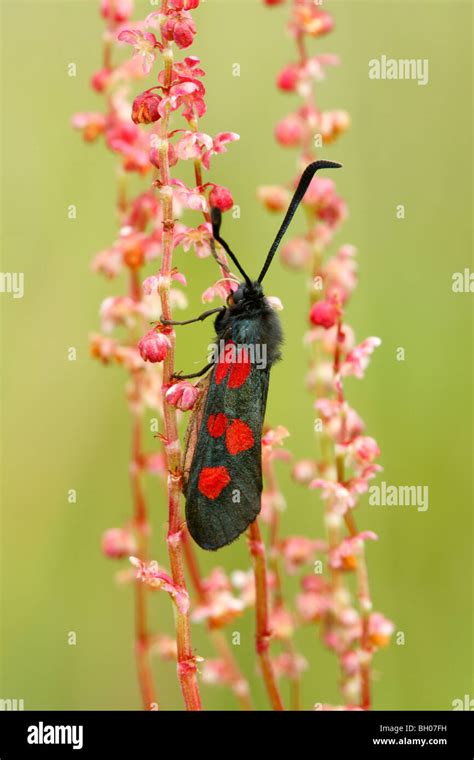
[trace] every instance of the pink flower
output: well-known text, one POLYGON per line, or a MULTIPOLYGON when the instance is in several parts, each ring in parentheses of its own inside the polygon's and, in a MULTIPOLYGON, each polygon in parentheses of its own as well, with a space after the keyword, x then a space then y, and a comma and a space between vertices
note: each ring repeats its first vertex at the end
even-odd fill
POLYGON ((332 179, 324 177, 315 177, 312 181, 304 197, 303 202, 304 205, 313 209, 317 217, 331 228, 335 227, 346 217, 347 213, 346 205, 343 199, 335 193, 335 184, 332 179))
POLYGON ((101 14, 103 18, 119 23, 123 23, 129 19, 133 12, 133 0, 101 0, 101 14))
POLYGON ((319 478, 311 482, 309 487, 312 489, 322 489, 322 498, 327 501, 331 510, 337 514, 342 515, 355 506, 355 499, 349 490, 343 485, 335 481, 330 481, 319 478))
POLYGON ((211 137, 204 133, 185 130, 182 137, 177 142, 175 146, 176 154, 180 160, 193 160, 202 156, 203 149, 211 150, 213 142, 211 137))
POLYGON ((211 207, 215 207, 224 212, 230 210, 234 204, 232 195, 229 189, 225 187, 214 184, 209 194, 209 203, 211 207))
POLYGON ((288 190, 282 186, 259 186, 257 193, 257 198, 268 211, 279 211, 286 210, 289 203, 290 198, 288 190))
POLYGON ((323 112, 320 116, 319 129, 322 135, 325 144, 330 144, 341 134, 349 128, 350 124, 350 118, 347 112, 339 110, 337 111, 333 111, 323 112))
POLYGON ((184 251, 190 251, 191 245, 199 258, 205 258, 211 254, 210 242, 212 237, 212 228, 210 224, 206 222, 195 228, 187 227, 183 226, 179 232, 174 236, 174 247, 183 246, 184 251))
POLYGON ((290 24, 290 29, 294 37, 303 34, 307 34, 314 37, 321 36, 331 31, 334 26, 334 22, 330 14, 323 10, 319 9, 312 3, 296 3, 293 9, 290 24))
POLYGON ((272 633, 272 637, 279 641, 290 640, 294 632, 295 626, 294 620, 292 614, 280 604, 272 609, 269 615, 269 628, 272 633))
POLYGON ((326 545, 324 542, 310 539, 304 536, 292 536, 283 540, 280 546, 280 550, 284 560, 286 570, 289 575, 294 574, 302 566, 309 563, 313 560, 316 551, 326 551, 326 545))
POLYGON ((95 333, 89 336, 89 349, 92 357, 100 359, 104 364, 108 364, 115 357, 115 353, 117 346, 117 342, 111 338, 95 333))
POLYGON ((323 268, 323 275, 326 293, 331 298, 338 298, 343 305, 356 286, 357 282, 357 265, 354 259, 357 250, 351 245, 344 245, 338 251, 335 256, 331 257, 325 264, 323 268))
POLYGON ((133 102, 132 111, 132 119, 135 124, 148 124, 157 121, 161 115, 159 110, 159 106, 162 100, 161 96, 151 90, 147 90, 136 97, 133 102))
POLYGON ((208 207, 207 202, 201 187, 190 188, 181 181, 176 179, 173 179, 171 184, 176 188, 175 193, 180 203, 188 209, 200 211, 207 211, 208 207))
POLYGON ((302 592, 296 598, 296 607, 299 614, 304 622, 317 622, 323 618, 330 608, 329 590, 324 579, 316 575, 311 575, 304 578, 302 582, 302 592))
POLYGON ((291 269, 298 270, 306 268, 309 264, 311 260, 311 246, 308 240, 301 237, 290 239, 282 248, 280 256, 283 263, 291 269))
POLYGON ((133 566, 137 568, 136 578, 147 584, 151 589, 162 589, 168 592, 173 600, 176 604, 181 613, 185 614, 188 612, 190 603, 189 596, 185 588, 174 583, 171 577, 166 573, 160 570, 158 564, 154 561, 147 564, 135 557, 131 556, 130 561, 133 566))
POLYGON ((224 301, 225 301, 229 294, 238 288, 238 284, 235 280, 227 279, 227 278, 217 282, 205 290, 202 295, 202 300, 204 304, 213 301, 216 297, 224 301))
POLYGON ((314 461, 310 460, 301 460, 295 464, 292 470, 292 476, 295 481, 302 484, 308 484, 314 479, 316 472, 316 465, 314 461))
POLYGON ((206 169, 210 169, 210 160, 213 155, 223 153, 227 151, 226 145, 230 142, 238 141, 240 137, 237 133, 229 132, 224 132, 216 135, 212 141, 211 147, 203 154, 202 158, 203 164, 206 169))
POLYGON ((371 464, 376 458, 380 456, 380 450, 377 443, 374 438, 367 436, 359 436, 352 441, 349 451, 353 458, 360 464, 371 464))
POLYGON ((145 317, 144 305, 127 296, 112 296, 103 301, 100 308, 100 314, 103 332, 109 332, 116 327, 123 325, 130 328, 134 326, 138 317, 145 317))
POLYGON ((323 327, 327 329, 335 325, 341 314, 340 306, 334 301, 326 300, 316 302, 311 308, 310 313, 310 320, 314 325, 323 327))
MULTIPOLYGON (((284 677, 295 680, 304 672, 308 669, 308 662, 301 654, 288 652, 282 652, 272 658, 273 665, 277 678, 284 677)), ((275 4, 275 0, 271 1, 275 4)))
POLYGON ((90 112, 76 113, 72 119, 72 126, 82 132, 83 139, 87 142, 92 142, 96 140, 99 135, 103 134, 106 124, 106 119, 103 114, 90 112))
POLYGON ((142 57, 142 66, 144 75, 150 73, 156 57, 154 50, 158 45, 155 35, 149 32, 143 32, 139 30, 124 30, 118 34, 118 41, 124 42, 133 46, 135 50, 134 57, 142 57))
POLYGON ((192 409, 199 395, 199 389, 191 383, 184 381, 179 381, 181 382, 174 383, 166 392, 165 396, 168 403, 173 406, 183 411, 187 411, 192 409))
POLYGON ((127 557, 136 551, 136 543, 133 535, 128 529, 118 528, 108 530, 103 534, 101 544, 102 552, 108 557, 118 559, 127 557))
POLYGON ((192 43, 196 32, 196 28, 191 15, 186 11, 178 12, 174 10, 170 9, 167 14, 167 18, 162 27, 162 31, 164 39, 175 42, 179 49, 188 48, 192 43))
POLYGON ((333 548, 329 551, 329 563, 331 567, 336 569, 340 568, 346 570, 355 570, 357 563, 357 557, 362 552, 365 540, 377 540, 378 536, 373 531, 366 531, 345 539, 337 546, 333 548))
POLYGON ((163 361, 166 356, 168 351, 171 347, 170 341, 166 334, 162 332, 158 332, 154 329, 152 329, 139 341, 138 348, 143 359, 148 362, 155 363, 163 361))
POLYGON ((290 434, 286 427, 280 425, 275 428, 271 428, 265 431, 264 435, 262 437, 262 448, 265 450, 270 450, 282 445, 284 441, 290 434))
POLYGON ((345 401, 342 405, 338 400, 332 399, 322 398, 315 401, 315 407, 319 412, 324 424, 325 432, 336 442, 340 444, 345 444, 349 443, 363 431, 364 423, 358 414, 345 401))
POLYGON ((280 121, 275 128, 275 136, 277 141, 284 147, 296 147, 300 145, 305 132, 305 127, 304 122, 298 114, 290 114, 280 121))
POLYGON ((352 375, 360 379, 363 378, 365 370, 369 363, 369 359, 375 348, 381 345, 381 340, 377 337, 369 337, 353 349, 347 356, 341 367, 340 372, 340 376, 347 376, 352 375))
POLYGON ((377 647, 382 647, 387 646, 390 642, 390 638, 396 628, 393 622, 384 617, 384 615, 378 612, 374 612, 370 614, 369 621, 369 637, 372 644, 377 647))

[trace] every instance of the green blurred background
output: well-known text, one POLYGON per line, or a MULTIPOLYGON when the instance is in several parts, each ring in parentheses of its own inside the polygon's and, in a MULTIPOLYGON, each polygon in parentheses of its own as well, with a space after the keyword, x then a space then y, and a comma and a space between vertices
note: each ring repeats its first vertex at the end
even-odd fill
MULTIPOLYGON (((452 294, 451 274, 471 265, 472 143, 471 102, 471 4, 454 2, 377 2, 326 2, 325 7, 335 15, 336 31, 310 46, 313 52, 337 52, 343 61, 317 89, 320 107, 348 109, 353 121, 350 131, 324 153, 345 164, 337 176, 338 190, 347 199, 350 215, 335 243, 353 242, 359 249, 360 282, 347 315, 359 339, 376 334, 383 339, 364 381, 348 380, 347 395, 382 448, 383 480, 392 485, 429 485, 430 510, 372 508, 363 497, 356 517, 361 528, 375 530, 381 539, 367 548, 374 603, 405 633, 405 646, 392 645, 375 656, 374 706, 379 709, 450 709, 453 700, 472 692, 472 332, 469 294, 452 294), (429 83, 369 81, 367 60, 381 56, 429 58, 429 83), (406 206, 406 220, 396 220, 395 206, 406 206), (394 351, 404 346, 407 360, 398 363, 394 351)), ((89 76, 100 64, 101 23, 95 2, 27 1, 3 2, 2 271, 25 271, 25 296, 21 301, 2 294, 2 450, 3 458, 1 698, 24 698, 26 709, 134 709, 140 706, 133 659, 132 588, 114 584, 114 563, 101 557, 99 542, 103 529, 123 523, 130 513, 128 467, 130 420, 123 401, 124 374, 118 369, 102 367, 88 357, 87 334, 98 328, 98 306, 105 297, 123 291, 124 281, 107 282, 90 272, 91 255, 112 242, 117 228, 114 214, 115 158, 100 145, 88 146, 68 126, 72 112, 101 109, 100 97, 89 91, 89 76), (67 205, 77 204, 78 219, 67 220, 67 205), (77 362, 66 360, 69 346, 78 348, 77 362), (69 488, 77 488, 77 504, 66 501, 69 488), (66 75, 69 62, 77 64, 77 78, 66 75), (77 633, 76 647, 66 643, 69 630, 77 633)), ((242 214, 239 221, 226 217, 226 235, 250 272, 257 272, 280 219, 264 212, 255 201, 256 186, 286 181, 294 172, 295 153, 275 145, 272 127, 298 100, 275 90, 275 73, 295 55, 284 26, 288 7, 265 8, 259 0, 207 0, 195 14, 199 32, 194 49, 206 69, 208 113, 201 124, 206 132, 236 130, 242 139, 214 162, 211 179, 231 187, 242 214), (241 65, 241 77, 232 77, 232 63, 241 65)), ((267 420, 290 428, 289 446, 297 458, 313 452, 313 409, 303 386, 307 357, 302 341, 307 312, 304 274, 287 273, 278 262, 267 277, 266 292, 284 300, 285 359, 273 372, 267 420)), ((339 702, 337 663, 309 628, 298 631, 296 644, 312 664, 303 686, 304 705, 339 702)), ((319 496, 293 484, 283 464, 278 473, 289 506, 283 516, 283 533, 319 536, 324 532, 319 496)), ((179 252, 176 260, 188 277, 189 316, 200 308, 200 293, 215 276, 214 262, 179 252)), ((268 707, 254 662, 252 613, 230 626, 241 631, 242 644, 235 653, 252 684, 257 708, 268 707)), ((152 555, 165 565, 166 516, 161 486, 152 478, 146 483, 153 514, 152 555)), ((211 326, 203 324, 180 332, 178 365, 186 370, 204 358, 211 326)), ((181 708, 173 663, 154 664, 162 707, 181 708)), ((199 554, 204 569, 219 563, 228 570, 249 566, 244 539, 216 555, 199 554)), ((174 628, 166 594, 151 597, 152 626, 168 633, 174 628)), ((226 689, 202 686, 205 708, 235 709, 235 700, 226 689)), ((213 656, 203 627, 193 625, 193 642, 199 655, 213 656)), ((150 3, 137 3, 137 19, 150 12, 150 3)), ((302 215, 295 220, 293 232, 303 231, 302 215)))

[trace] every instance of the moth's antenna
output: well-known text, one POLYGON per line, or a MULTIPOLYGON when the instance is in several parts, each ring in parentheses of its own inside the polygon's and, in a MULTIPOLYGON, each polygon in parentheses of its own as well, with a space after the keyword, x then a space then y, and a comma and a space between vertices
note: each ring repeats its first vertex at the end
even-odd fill
POLYGON ((336 162, 324 160, 318 160, 307 166, 302 175, 279 230, 266 258, 265 263, 257 281, 261 283, 266 274, 278 247, 297 209, 305 194, 314 175, 319 169, 328 168, 341 168, 342 164, 336 162))
POLYGON ((240 264, 237 258, 228 245, 220 236, 220 229, 222 217, 220 209, 216 207, 211 207, 211 219, 214 239, 222 246, 236 266, 248 285, 252 285, 250 279, 240 264))

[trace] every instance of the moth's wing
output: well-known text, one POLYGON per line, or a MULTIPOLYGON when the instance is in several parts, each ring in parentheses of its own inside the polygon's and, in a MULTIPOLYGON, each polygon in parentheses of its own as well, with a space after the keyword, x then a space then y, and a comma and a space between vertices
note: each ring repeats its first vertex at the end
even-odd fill
POLYGON ((214 550, 232 542, 254 521, 260 511, 262 484, 261 457, 261 437, 269 384, 269 368, 262 369, 251 363, 245 382, 237 386, 229 382, 230 373, 219 381, 219 362, 212 371, 208 394, 187 486, 186 515, 188 528, 194 540, 204 549, 214 550), (209 427, 217 434, 224 421, 214 419, 217 414, 223 414, 228 422, 225 432, 220 435, 211 435, 209 427), (236 420, 243 424, 235 426, 236 420))
POLYGON ((184 442, 184 451, 182 463, 183 486, 182 490, 186 497, 189 476, 198 438, 200 428, 202 424, 212 372, 209 372, 197 385, 200 392, 187 425, 184 442))

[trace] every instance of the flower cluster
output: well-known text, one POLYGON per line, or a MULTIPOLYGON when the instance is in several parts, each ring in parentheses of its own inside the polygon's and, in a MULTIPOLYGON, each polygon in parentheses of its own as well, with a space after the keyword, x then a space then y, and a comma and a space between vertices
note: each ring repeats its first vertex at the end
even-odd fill
MULTIPOLYGON (((289 269, 307 271, 310 284, 309 329, 304 339, 312 354, 306 385, 315 396, 315 429, 320 440, 319 455, 292 464, 294 481, 320 492, 325 509, 326 541, 320 542, 304 537, 289 537, 274 547, 274 556, 279 555, 288 573, 313 563, 314 572, 302 574, 295 612, 300 621, 321 626, 323 642, 338 656, 342 674, 341 687, 346 709, 370 708, 370 666, 374 650, 389 643, 394 624, 379 613, 373 612, 365 558, 365 544, 378 538, 372 531, 357 531, 353 513, 360 497, 381 468, 377 461, 380 451, 375 439, 365 434, 363 421, 345 399, 344 382, 347 377, 363 378, 373 351, 381 343, 378 338, 370 337, 356 345, 352 328, 345 321, 346 306, 357 284, 356 250, 346 243, 330 256, 327 252, 347 213, 345 201, 338 195, 334 180, 317 176, 313 180, 303 201, 308 222, 306 234, 289 240, 281 249, 281 260, 289 269), (359 605, 355 607, 345 578, 355 575, 359 605)), ((276 85, 282 93, 295 93, 302 99, 296 110, 283 117, 275 128, 275 139, 283 148, 297 149, 299 173, 289 184, 259 188, 258 197, 267 210, 279 212, 286 207, 288 196, 306 165, 316 159, 316 148, 325 148, 348 128, 350 121, 346 111, 321 111, 314 98, 314 84, 325 78, 327 68, 338 64, 338 57, 331 55, 310 56, 307 51, 308 41, 332 31, 334 25, 332 16, 310 0, 290 0, 289 30, 296 43, 298 61, 289 63, 277 74, 276 85)), ((277 1, 265 0, 267 5, 277 5, 277 1)))

